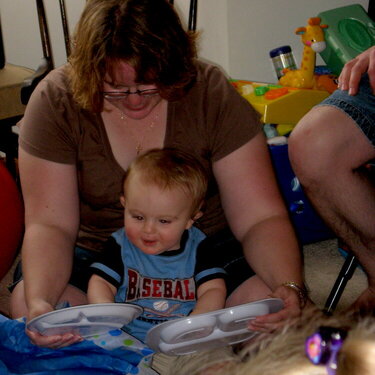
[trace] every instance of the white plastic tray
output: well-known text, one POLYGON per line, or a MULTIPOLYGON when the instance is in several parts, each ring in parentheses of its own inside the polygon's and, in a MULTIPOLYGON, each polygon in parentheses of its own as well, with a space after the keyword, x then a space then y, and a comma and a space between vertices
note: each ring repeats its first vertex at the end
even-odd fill
POLYGON ((27 328, 47 336, 72 332, 79 333, 83 338, 107 332, 113 329, 119 329, 137 317, 143 312, 143 308, 137 305, 122 303, 107 303, 103 304, 94 304, 71 307, 53 311, 39 316, 33 319, 27 324, 27 328))
POLYGON ((242 342, 249 339, 257 333, 247 328, 248 322, 254 319, 258 316, 279 311, 283 308, 283 303, 281 299, 272 298, 214 311, 209 313, 193 315, 185 318, 176 319, 168 322, 163 323, 151 329, 148 333, 146 339, 146 344, 152 349, 157 352, 162 352, 169 355, 183 355, 193 353, 197 351, 206 350, 242 342))

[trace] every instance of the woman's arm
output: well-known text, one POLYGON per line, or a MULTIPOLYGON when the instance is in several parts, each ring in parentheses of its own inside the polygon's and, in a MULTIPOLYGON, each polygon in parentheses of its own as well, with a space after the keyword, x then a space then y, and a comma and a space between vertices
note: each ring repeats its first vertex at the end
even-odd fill
MULTIPOLYGON (((79 205, 77 185, 76 169, 74 165, 61 164, 34 157, 20 148, 19 153, 19 167, 22 190, 25 206, 25 234, 22 249, 22 255, 25 296, 28 312, 27 318, 31 319, 43 313, 53 310, 67 285, 71 273, 74 247, 79 225, 79 205)), ((40 340, 32 336, 38 345, 46 346, 55 340, 40 340)))
POLYGON ((198 314, 218 310, 224 308, 225 304, 226 294, 226 288, 224 279, 216 278, 203 283, 198 287, 197 292, 197 302, 195 307, 191 314, 198 314))
MULTIPOLYGON (((292 281, 303 286, 302 264, 299 246, 285 206, 278 188, 269 153, 263 133, 260 133, 243 146, 215 163, 213 169, 219 186, 223 207, 230 226, 234 234, 243 246, 245 255, 249 263, 258 276, 272 292, 275 297, 282 298, 285 306, 282 311, 256 319, 254 323, 264 324, 264 328, 271 329, 275 327, 274 323, 281 322, 300 313, 298 294, 281 284, 292 281)), ((243 303, 259 298, 254 290, 246 290, 247 296, 243 303)))

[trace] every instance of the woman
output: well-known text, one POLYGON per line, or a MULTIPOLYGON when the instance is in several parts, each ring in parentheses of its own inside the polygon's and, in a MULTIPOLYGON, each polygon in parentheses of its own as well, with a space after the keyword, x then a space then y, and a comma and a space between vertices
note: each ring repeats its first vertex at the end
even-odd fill
MULTIPOLYGON (((247 262, 252 266, 240 273, 237 268, 231 272, 242 274, 227 301, 227 306, 264 298, 270 294, 283 299, 285 306, 279 313, 266 315, 255 320, 250 328, 260 330, 272 330, 286 319, 298 315, 305 300, 299 248, 276 184, 264 138, 255 111, 240 97, 218 69, 195 59, 194 35, 185 33, 172 6, 165 0, 89 0, 78 24, 70 64, 54 70, 34 91, 24 116, 20 138, 19 166, 26 209, 26 231, 22 251, 23 281, 17 284, 12 296, 12 317, 26 316, 30 319, 54 309, 59 302, 68 300, 71 305, 86 304, 87 268, 100 251, 105 238, 122 225, 122 211, 119 202, 122 176, 130 162, 140 153, 152 148, 173 147, 192 153, 202 162, 211 177, 205 214, 196 225, 208 235, 208 246, 216 246, 241 264, 241 256, 234 255, 241 242, 247 262), (229 225, 236 239, 226 229, 229 225)), ((47 337, 28 332, 34 343, 42 346, 63 347, 81 339, 72 333, 47 337)))

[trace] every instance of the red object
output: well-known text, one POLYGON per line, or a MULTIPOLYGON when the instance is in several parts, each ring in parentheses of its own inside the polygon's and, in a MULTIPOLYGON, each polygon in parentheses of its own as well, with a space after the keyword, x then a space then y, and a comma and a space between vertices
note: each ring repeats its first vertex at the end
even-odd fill
POLYGON ((289 90, 288 88, 284 87, 280 88, 271 89, 265 93, 265 98, 269 100, 273 100, 285 95, 288 94, 289 90))
POLYGON ((11 267, 16 255, 21 242, 24 228, 24 210, 20 192, 13 178, 5 166, 3 162, 0 162, 0 280, 4 277, 11 267))

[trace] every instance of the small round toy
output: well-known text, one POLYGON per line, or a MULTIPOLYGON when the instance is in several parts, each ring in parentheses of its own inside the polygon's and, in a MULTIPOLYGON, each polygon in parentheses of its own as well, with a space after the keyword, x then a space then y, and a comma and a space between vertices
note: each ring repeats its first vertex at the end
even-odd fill
POLYGON ((347 334, 346 331, 337 328, 322 326, 313 334, 306 339, 305 346, 305 351, 307 356, 312 363, 316 365, 326 365, 328 375, 333 375, 336 373, 337 363, 337 355, 343 344, 347 334))

